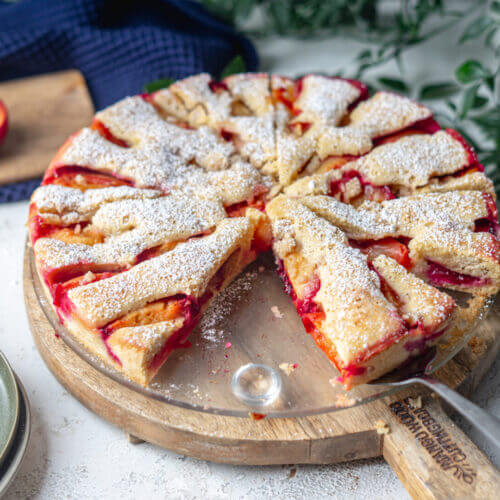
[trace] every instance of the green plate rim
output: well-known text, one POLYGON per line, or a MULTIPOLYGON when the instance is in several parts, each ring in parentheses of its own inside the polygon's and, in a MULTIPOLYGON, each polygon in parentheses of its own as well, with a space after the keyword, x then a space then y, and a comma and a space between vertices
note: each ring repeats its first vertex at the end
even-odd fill
POLYGON ((16 376, 20 401, 20 405, 19 422, 14 444, 6 458, 9 463, 0 465, 0 473, 4 472, 0 479, 0 499, 6 493, 17 475, 23 463, 29 444, 31 433, 31 412, 30 405, 25 388, 18 377, 16 376))
POLYGON ((12 423, 11 421, 11 428, 5 444, 1 450, 0 448, 0 465, 6 457, 15 438, 19 420, 19 412, 20 406, 18 385, 13 371, 4 354, 0 350, 0 363, 5 369, 7 376, 4 380, 5 384, 11 388, 7 387, 7 388, 13 397, 14 401, 14 418, 12 423))

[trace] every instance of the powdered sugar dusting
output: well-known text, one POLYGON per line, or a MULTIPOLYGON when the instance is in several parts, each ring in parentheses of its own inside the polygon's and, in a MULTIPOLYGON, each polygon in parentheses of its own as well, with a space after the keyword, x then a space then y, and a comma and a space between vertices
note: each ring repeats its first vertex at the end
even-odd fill
POLYGON ((428 108, 405 97, 389 92, 377 92, 374 96, 358 105, 351 114, 349 124, 351 126, 360 128, 372 137, 379 137, 404 128, 409 126, 418 121, 431 117, 432 113, 428 108))
POLYGON ((431 177, 453 173, 458 171, 467 164, 467 153, 462 144, 444 131, 440 131, 432 135, 419 135, 404 137, 395 142, 386 144, 376 148, 370 153, 360 159, 352 166, 373 183, 377 185, 401 185, 411 187, 423 186, 428 183, 431 177))
POLYGON ((250 228, 248 220, 241 218, 223 220, 214 233, 204 238, 194 239, 179 244, 171 251, 136 265, 132 269, 104 280, 70 290, 68 295, 74 304, 80 317, 84 317, 87 323, 100 326, 150 302, 181 293, 195 297, 199 297, 205 289, 210 279, 224 262, 243 241, 249 237, 250 228))
POLYGON ((360 95, 360 90, 349 82, 339 79, 334 79, 317 75, 308 75, 302 79, 302 89, 298 98, 295 103, 295 106, 302 111, 295 120, 300 121, 307 121, 324 124, 336 125, 345 114, 349 105, 357 99, 360 95))
MULTIPOLYGON (((345 182, 356 208, 319 195, 294 201, 280 196, 266 208, 273 222, 274 251, 301 280, 297 294, 306 293, 311 282, 322 283, 313 300, 323 306, 326 337, 335 344, 339 358, 348 363, 357 352, 386 335, 397 333, 413 317, 410 308, 401 317, 381 290, 381 282, 364 253, 350 245, 347 237, 362 240, 403 237, 411 239, 409 250, 417 274, 426 275, 421 264, 444 248, 454 252, 454 266, 467 266, 480 276, 488 273, 497 281, 498 244, 492 233, 473 233, 476 220, 491 217, 491 210, 482 193, 469 191, 421 195, 358 206, 364 190, 390 186, 397 195, 407 195, 463 168, 471 159, 462 143, 450 132, 404 137, 371 150, 374 139, 402 129, 431 116, 429 109, 398 95, 381 91, 349 112, 349 108, 361 95, 360 89, 348 81, 309 74, 298 82, 265 74, 233 76, 218 84, 204 73, 175 83, 160 96, 127 98, 95 115, 105 129, 86 128, 72 138, 52 165, 52 179, 58 179, 58 167, 75 165, 130 181, 135 185, 84 190, 87 174, 81 172, 74 180, 74 187, 50 185, 38 189, 32 198, 34 211, 44 223, 66 228, 52 233, 54 238, 39 238, 34 247, 38 263, 48 272, 76 264, 82 273, 101 264, 112 264, 119 274, 93 283, 94 273, 86 274, 88 283, 70 290, 69 295, 79 317, 89 326, 97 327, 151 302, 177 293, 199 298, 222 265, 239 249, 246 258, 253 255, 252 236, 267 229, 254 217, 228 218, 224 207, 245 202, 260 204, 263 191, 271 198, 298 176, 303 176, 301 187, 293 194, 328 193, 332 183, 353 169, 357 176, 345 182), (365 154, 358 159, 324 174, 304 177, 325 166, 319 158, 365 154), (106 130, 130 147, 122 147, 104 137, 106 130), (301 256, 296 264, 289 255, 301 256)), ((202 343, 215 346, 225 335, 219 321, 226 319, 251 284, 248 276, 217 296, 201 323, 202 343)), ((129 332, 134 344, 152 352, 163 340, 166 330, 159 324, 129 332)), ((430 287, 422 291, 416 312, 444 320, 447 312, 430 287)), ((409 279, 403 272, 393 275, 396 284, 409 279)), ((275 318, 283 317, 277 306, 272 307, 275 318)), ((413 291, 422 284, 415 277, 413 291)))
POLYGON ((224 320, 230 316, 236 306, 239 305, 246 294, 254 286, 258 273, 255 271, 247 271, 237 278, 227 287, 213 299, 209 307, 205 312, 199 324, 198 328, 205 345, 209 348, 219 346, 228 333, 222 326, 224 320))
POLYGON ((121 186, 98 189, 90 189, 82 192, 81 190, 69 187, 57 185, 46 185, 37 188, 33 194, 32 201, 37 207, 40 213, 46 217, 50 214, 60 216, 60 221, 64 224, 69 224, 90 219, 102 205, 122 200, 155 198, 161 195, 159 191, 144 189, 138 189, 127 186, 121 186))
POLYGON ((51 268, 58 268, 79 263, 118 264, 126 265, 133 264, 137 256, 145 250, 163 244, 186 239, 191 236, 202 233, 214 227, 217 223, 225 218, 226 214, 221 204, 210 200, 200 200, 194 197, 178 196, 170 196, 149 200, 123 200, 106 204, 97 211, 92 219, 92 227, 106 238, 104 242, 91 245, 75 243, 67 243, 54 239, 41 238, 35 244, 35 249, 45 265, 51 268))

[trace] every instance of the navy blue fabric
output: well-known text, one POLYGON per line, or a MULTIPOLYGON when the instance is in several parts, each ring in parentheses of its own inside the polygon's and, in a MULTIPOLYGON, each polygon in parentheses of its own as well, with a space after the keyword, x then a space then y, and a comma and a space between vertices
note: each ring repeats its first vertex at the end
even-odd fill
MULTIPOLYGON (((250 72, 257 69, 258 59, 252 44, 228 26, 214 18, 199 4, 188 0, 24 0, 18 3, 5 3, 0 0, 0 81, 77 67, 84 74, 97 110, 129 95, 139 93, 146 82, 165 77, 179 78, 205 71, 217 76, 228 62, 238 54, 242 55, 250 72)), ((0 187, 0 202, 28 199, 34 182, 25 183, 17 183, 15 189, 8 186, 0 187)))

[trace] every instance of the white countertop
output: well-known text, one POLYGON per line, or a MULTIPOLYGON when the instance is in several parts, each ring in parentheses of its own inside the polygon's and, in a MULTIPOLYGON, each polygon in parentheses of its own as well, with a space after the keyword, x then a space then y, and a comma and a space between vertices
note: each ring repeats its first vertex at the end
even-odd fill
MULTIPOLYGON (((75 400, 59 385, 43 363, 32 341, 25 314, 22 287, 22 267, 28 202, 0 205, 0 255, 3 278, 0 290, 0 349, 4 352, 26 388, 32 408, 33 430, 28 452, 20 472, 6 496, 9 500, 29 498, 88 498, 125 499, 198 498, 209 499, 248 498, 298 499, 305 498, 378 498, 402 500, 409 497, 393 471, 382 459, 363 460, 345 464, 325 466, 298 466, 244 467, 220 465, 184 457, 148 444, 130 445, 123 432, 97 417, 75 400)), ((333 72, 352 59, 360 44, 326 40, 318 42, 267 41, 259 44, 262 62, 261 69, 293 75, 314 71, 333 72)), ((445 34, 411 56, 410 74, 415 78, 436 79, 449 75, 458 62, 473 54, 474 47, 461 48, 459 55, 454 49, 454 39, 445 34)), ((497 359, 472 399, 495 415, 500 415, 500 363, 497 359)), ((485 447, 480 435, 459 421, 462 428, 492 459, 498 467, 500 455, 485 447)))

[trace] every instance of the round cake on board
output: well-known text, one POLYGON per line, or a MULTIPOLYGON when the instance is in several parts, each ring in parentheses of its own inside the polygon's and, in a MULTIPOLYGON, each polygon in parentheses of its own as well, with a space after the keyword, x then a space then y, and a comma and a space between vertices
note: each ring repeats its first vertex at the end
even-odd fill
POLYGON ((298 80, 265 74, 239 74, 216 83, 207 73, 181 80, 153 94, 129 97, 97 113, 91 126, 72 135, 55 156, 30 203, 29 228, 37 270, 53 307, 72 335, 95 355, 141 385, 149 385, 172 352, 188 345, 188 337, 214 298, 263 252, 274 252, 278 270, 306 330, 339 370, 339 380, 348 388, 376 379, 473 322, 489 296, 496 294, 500 281, 498 227, 494 188, 474 152, 455 130, 442 130, 429 109, 405 97, 382 91, 370 97, 364 84, 356 81, 310 74, 298 80), (446 290, 469 294, 465 306, 446 290))

